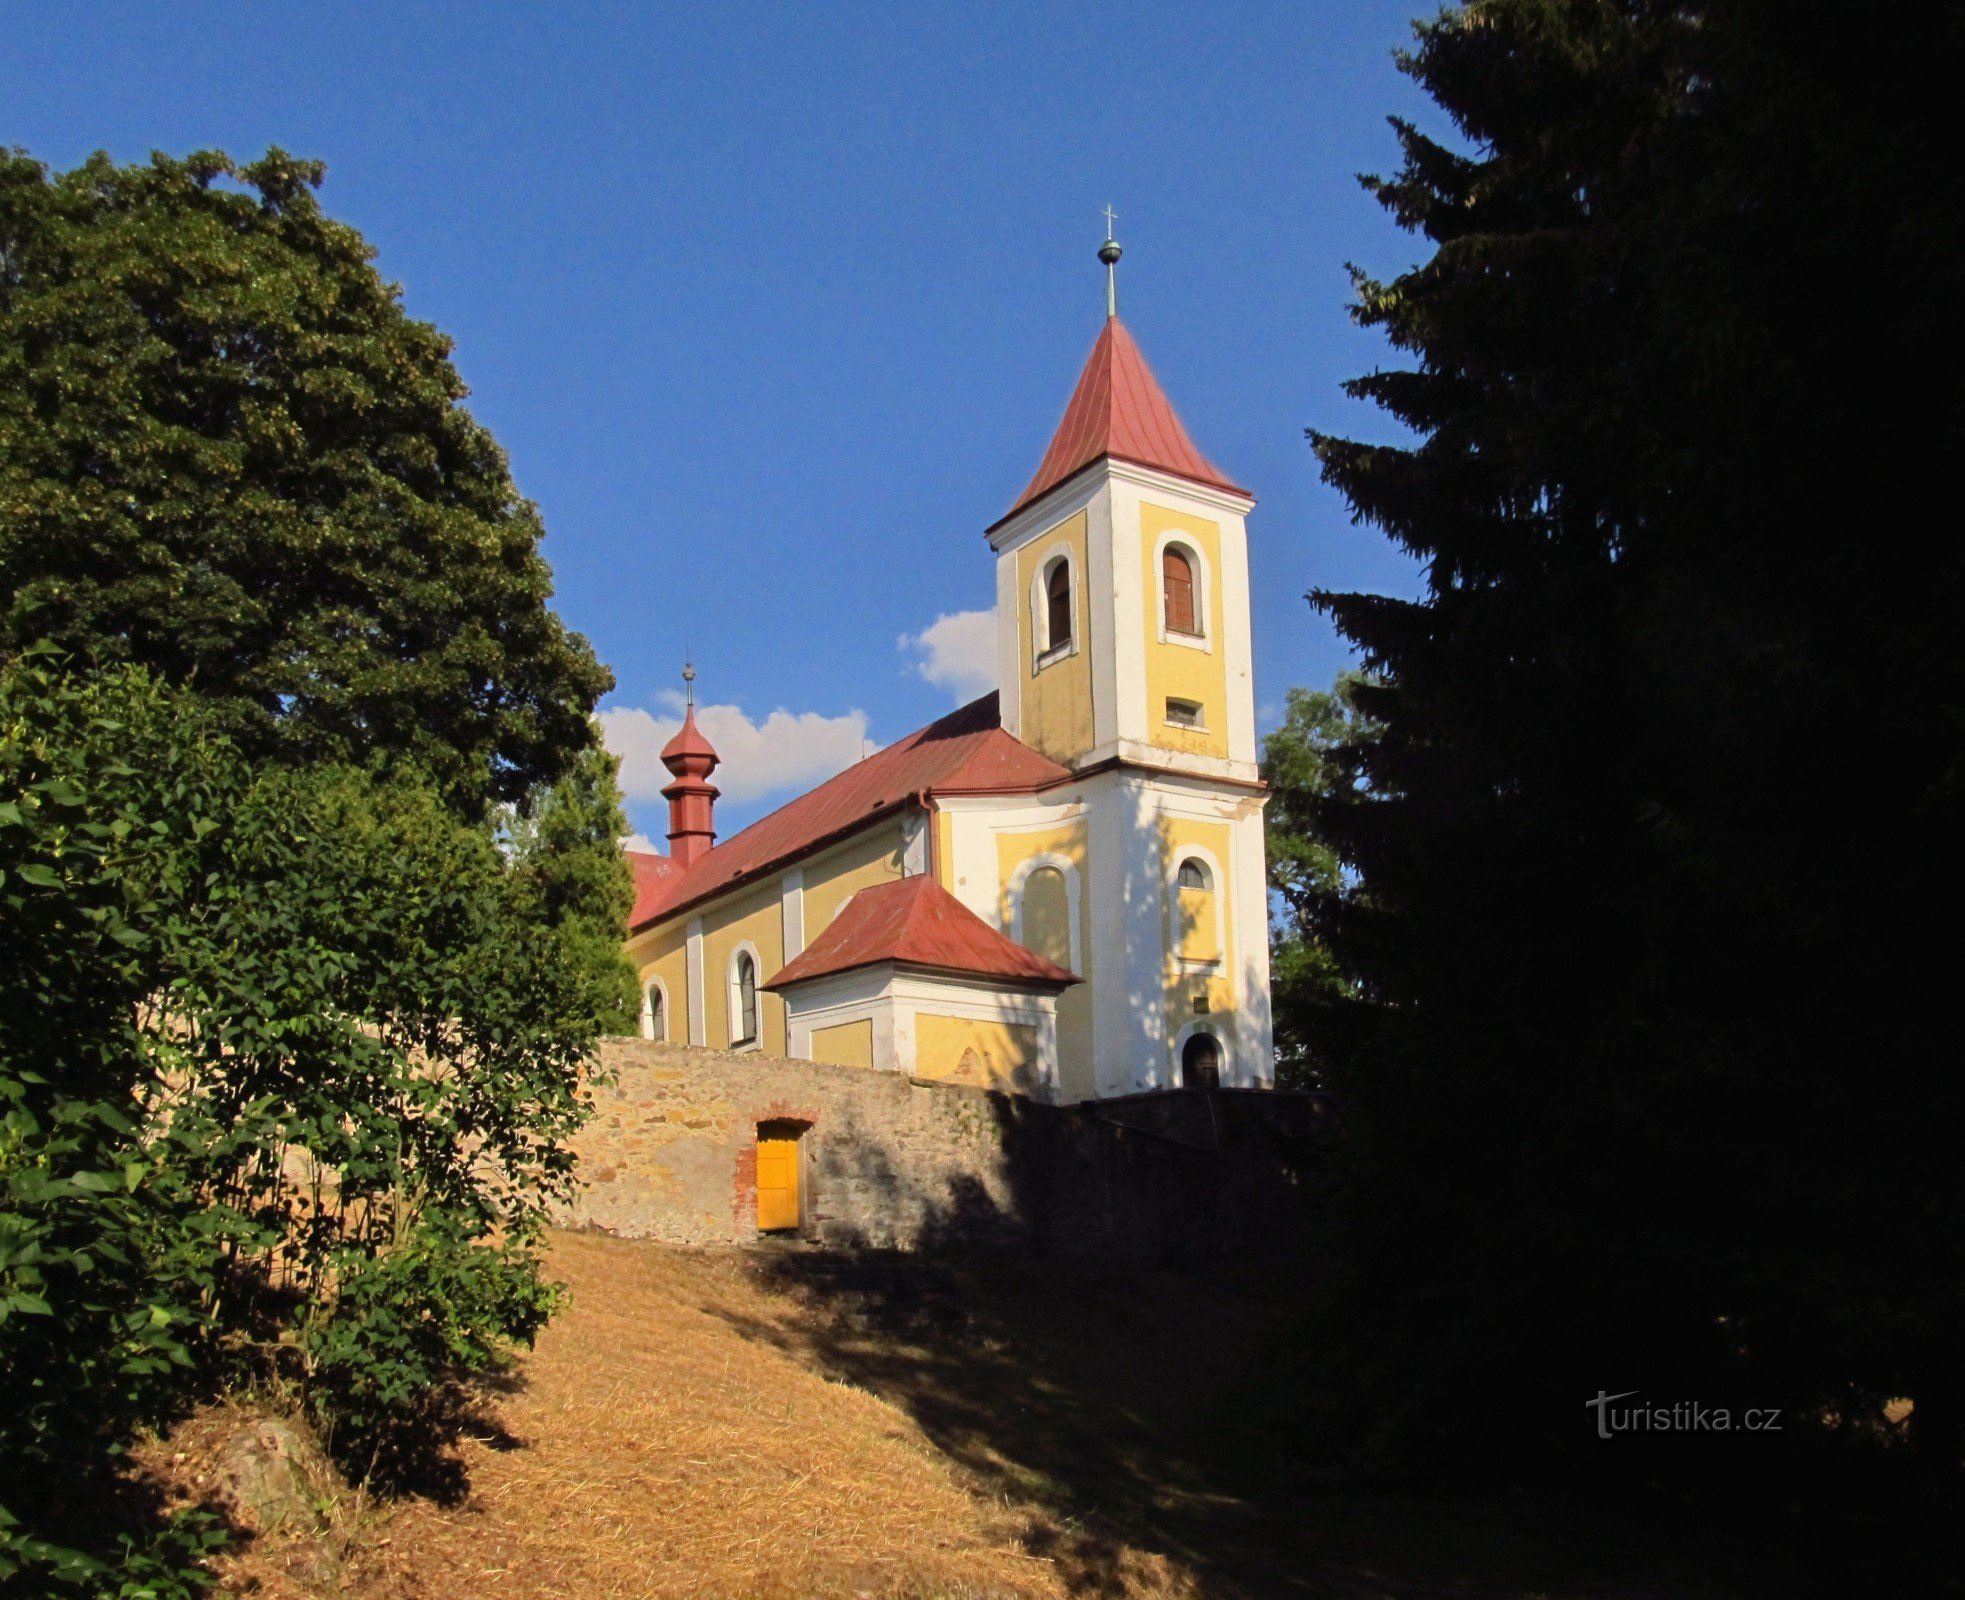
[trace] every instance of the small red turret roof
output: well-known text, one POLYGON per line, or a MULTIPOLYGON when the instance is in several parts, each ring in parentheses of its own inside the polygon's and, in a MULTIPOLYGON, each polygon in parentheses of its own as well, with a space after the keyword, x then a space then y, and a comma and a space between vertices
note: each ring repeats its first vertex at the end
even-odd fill
POLYGON ((763 987, 774 990, 812 979, 885 962, 921 969, 995 979, 1018 987, 1062 988, 1082 980, 989 926, 930 877, 916 876, 873 885, 858 891, 808 949, 785 966, 763 987))
POLYGON ((1037 473, 1001 521, 1007 519, 1096 460, 1110 456, 1242 495, 1247 495, 1211 464, 1192 442, 1128 330, 1116 316, 1107 319, 1037 473))
POLYGON ((694 717, 693 704, 686 708, 684 721, 679 731, 661 748, 660 759, 674 772, 679 772, 676 762, 691 757, 706 758, 713 767, 718 761, 717 753, 698 726, 694 717))

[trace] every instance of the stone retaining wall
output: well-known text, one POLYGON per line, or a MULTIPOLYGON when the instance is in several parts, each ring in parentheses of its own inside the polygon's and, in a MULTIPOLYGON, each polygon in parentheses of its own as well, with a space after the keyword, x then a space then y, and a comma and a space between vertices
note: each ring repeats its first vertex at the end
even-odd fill
POLYGON ((757 1236, 755 1143, 760 1122, 799 1127, 805 1239, 834 1247, 1035 1249, 1046 1253, 1115 1255, 1150 1261, 1214 1256, 1299 1241, 1309 1226, 1304 1181, 1315 1159, 1326 1108, 1318 1097, 1271 1091, 1173 1092, 1064 1108, 948 1083, 927 1084, 887 1072, 610 1038, 599 1047, 604 1076, 591 1090, 596 1114, 577 1140, 581 1192, 567 1221, 613 1233, 693 1244, 745 1243, 757 1236))

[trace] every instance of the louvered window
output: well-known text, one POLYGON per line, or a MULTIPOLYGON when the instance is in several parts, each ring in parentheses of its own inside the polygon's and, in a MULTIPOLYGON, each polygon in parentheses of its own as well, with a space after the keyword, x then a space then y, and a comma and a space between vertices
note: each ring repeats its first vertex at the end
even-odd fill
POLYGON ((1162 554, 1165 627, 1169 632, 1195 636, 1199 634, 1196 618, 1195 588, 1193 564, 1188 555, 1178 547, 1169 545, 1162 554))
POLYGON ((1070 587, 1070 569, 1067 561, 1059 560, 1050 569, 1046 578, 1047 632, 1046 650, 1055 650, 1070 644, 1072 639, 1072 611, 1070 587))

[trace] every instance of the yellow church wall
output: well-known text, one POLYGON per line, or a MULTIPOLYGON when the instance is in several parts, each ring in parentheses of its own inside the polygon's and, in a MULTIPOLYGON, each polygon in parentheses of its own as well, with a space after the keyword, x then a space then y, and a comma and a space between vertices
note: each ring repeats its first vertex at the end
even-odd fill
POLYGON ((1022 742, 1063 763, 1094 748, 1090 627, 1093 608, 1087 590, 1087 515, 1081 511, 1026 544, 1016 554, 1018 633, 1018 659, 1025 677, 1020 704, 1020 735, 1022 742), (1072 576, 1076 651, 1039 669, 1034 662, 1037 619, 1032 612, 1034 587, 1038 574, 1062 545, 1068 550, 1072 576))
POLYGON ((679 924, 651 929, 630 942, 628 954, 637 971, 639 989, 645 991, 652 980, 659 978, 666 989, 666 1036, 669 1043, 687 1043, 689 1038, 686 930, 679 924))
MULTIPOLYGON (((681 1044, 689 1039, 687 956, 687 925, 700 916, 703 928, 704 1037, 710 1048, 728 1048, 730 1041, 730 963, 738 946, 747 941, 758 951, 760 985, 784 965, 782 873, 776 874, 682 913, 630 939, 627 951, 645 987, 649 977, 660 976, 669 996, 668 1039, 681 1044)), ((871 828, 842 845, 797 866, 803 868, 805 944, 810 944, 857 889, 902 876, 903 826, 898 818, 871 828)), ((759 1020, 763 1049, 784 1056, 789 1042, 785 1002, 775 994, 759 992, 759 1020)))
POLYGON ((916 1077, 981 1087, 1029 1092, 1040 1086, 1039 1038, 1036 1026, 918 1012, 915 1017, 916 1077))
POLYGON ((1087 981, 1063 990, 1057 1001, 1058 1048, 1062 1086, 1067 1098, 1089 1097, 1096 1091, 1092 1074, 1094 1011, 1092 997, 1093 968, 1097 965, 1092 908, 1090 903, 1086 820, 1081 817, 1042 830, 1007 832, 997 834, 999 925, 1006 932, 1014 927, 1009 885, 1020 865, 1033 858, 1048 855, 1062 856, 1076 868, 1080 887, 1077 938, 1080 954, 1076 975, 1087 981))
POLYGON ((1169 1038, 1196 1015, 1195 997, 1205 997, 1208 1012, 1227 1023, 1238 1006, 1233 937, 1235 910, 1228 875, 1232 837, 1231 825, 1175 815, 1163 815, 1160 822, 1162 882, 1169 886, 1164 894, 1167 1016, 1169 1038), (1171 885, 1176 862, 1187 847, 1201 847, 1212 857, 1213 890, 1176 892, 1171 885), (1191 963, 1214 961, 1213 967, 1183 966, 1182 958, 1191 963))
MULTIPOLYGON (((738 947, 748 941, 756 950, 759 967, 757 976, 760 986, 784 965, 780 881, 775 877, 714 902, 701 910, 703 925, 704 992, 707 1015, 706 1041, 712 1049, 730 1047, 733 1008, 731 964, 738 947)), ((788 1040, 785 1005, 778 995, 759 991, 760 1046, 768 1054, 785 1056, 788 1040)))
POLYGON ((873 1064, 873 1024, 869 1018, 828 1027, 815 1029, 812 1033, 810 1059, 816 1062, 870 1068, 873 1064))
POLYGON ((840 846, 802 864, 804 941, 808 948, 829 925, 850 897, 861 888, 903 876, 905 841, 902 820, 897 818, 869 829, 840 846))
POLYGON ((951 813, 938 809, 933 813, 935 874, 941 887, 952 891, 955 887, 954 866, 954 820, 951 813))
POLYGON ((1149 737, 1153 744, 1185 753, 1225 758, 1229 757, 1226 659, 1222 626, 1222 573, 1220 528, 1215 522, 1142 501, 1140 509, 1145 602, 1144 629, 1149 737), (1161 639, 1162 577, 1159 550, 1161 536, 1170 532, 1191 546, 1203 561, 1208 650, 1161 639), (1166 724, 1165 705, 1171 697, 1201 704, 1204 729, 1189 729, 1166 724))

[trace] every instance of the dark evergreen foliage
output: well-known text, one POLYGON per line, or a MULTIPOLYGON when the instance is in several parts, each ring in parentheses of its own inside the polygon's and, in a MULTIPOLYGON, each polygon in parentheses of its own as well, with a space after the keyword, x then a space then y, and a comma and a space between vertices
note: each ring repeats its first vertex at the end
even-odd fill
MULTIPOLYGON (((1601 1391, 1784 1409, 1783 1451, 1915 1463, 1946 1482, 1958 1471, 1965 1226, 1955 1146, 1963 1110, 1951 1025, 1965 695, 1960 551, 1944 479, 1957 455, 1961 407, 1942 355, 1958 328, 1961 225, 1951 95, 1962 8, 1928 3, 1840 16, 1775 4, 1496 0, 1443 12, 1403 62, 1464 136, 1452 147, 1400 123, 1401 171, 1367 186, 1431 253, 1389 283, 1359 276, 1357 315, 1411 361, 1348 386, 1411 428, 1406 445, 1313 439, 1327 479, 1426 568, 1424 599, 1317 595, 1377 680, 1356 696, 1372 723, 1317 819, 1365 890, 1329 907, 1335 949, 1365 991, 1334 1068, 1353 1138, 1348 1282, 1328 1304, 1328 1414, 1358 1454, 1407 1464, 1521 1451, 1631 1464, 1645 1443, 1597 1441, 1585 1403, 1601 1391), (1884 1420, 1891 1397, 1915 1402, 1905 1424, 1884 1420)), ((1738 1439, 1652 1438, 1648 1465, 1669 1475, 1711 1447, 1742 1486, 1774 1461, 1738 1439)))

